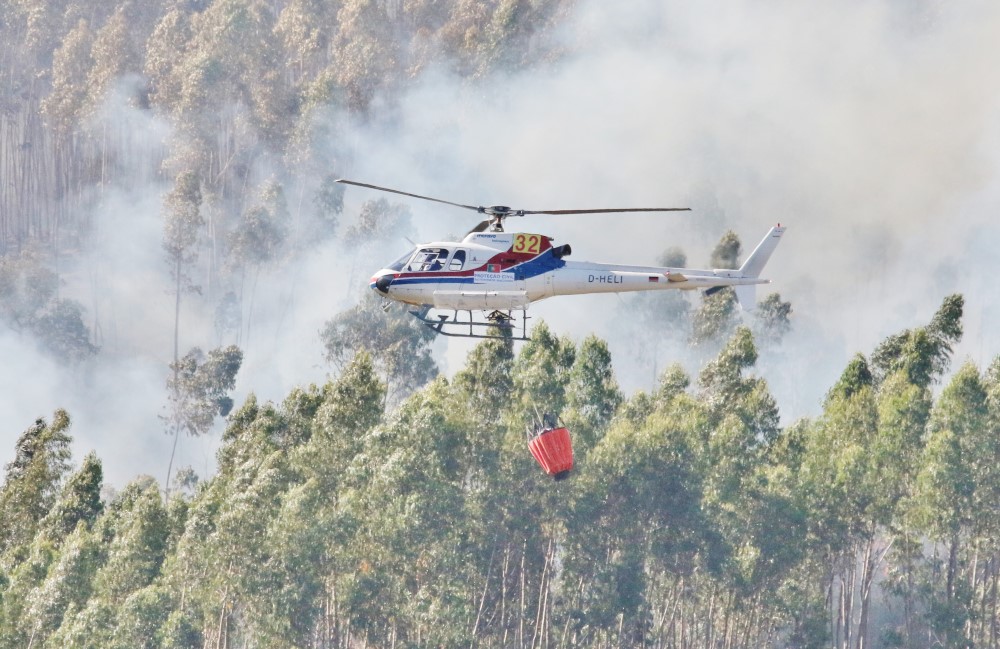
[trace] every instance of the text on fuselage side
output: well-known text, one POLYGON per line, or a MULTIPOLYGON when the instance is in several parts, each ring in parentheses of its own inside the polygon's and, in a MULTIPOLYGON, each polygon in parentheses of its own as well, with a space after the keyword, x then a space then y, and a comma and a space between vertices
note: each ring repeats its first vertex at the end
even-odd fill
POLYGON ((607 283, 616 284, 623 283, 623 278, 616 275, 594 275, 592 274, 588 276, 588 283, 607 283))

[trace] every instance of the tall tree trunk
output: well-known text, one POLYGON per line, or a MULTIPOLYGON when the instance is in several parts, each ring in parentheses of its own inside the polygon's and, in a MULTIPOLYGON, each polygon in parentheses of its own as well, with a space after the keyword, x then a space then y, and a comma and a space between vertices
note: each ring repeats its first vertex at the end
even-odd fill
POLYGON ((867 632, 871 602, 871 593, 876 561, 875 545, 876 541, 876 528, 873 523, 866 541, 862 567, 861 592, 860 590, 861 607, 856 637, 858 649, 866 649, 867 632))
POLYGON ((955 583, 957 575, 958 560, 957 560, 959 540, 956 533, 952 538, 949 545, 949 552, 946 579, 946 599, 950 604, 953 599, 955 591, 955 583))
MULTIPOLYGON (((179 253, 175 259, 175 310, 173 344, 173 387, 175 400, 177 396, 179 376, 179 318, 181 299, 181 277, 182 263, 181 256, 179 253)), ((172 414, 172 419, 174 431, 174 440, 168 466, 164 490, 165 496, 165 501, 169 502, 170 488, 170 479, 181 430, 179 418, 172 414)))

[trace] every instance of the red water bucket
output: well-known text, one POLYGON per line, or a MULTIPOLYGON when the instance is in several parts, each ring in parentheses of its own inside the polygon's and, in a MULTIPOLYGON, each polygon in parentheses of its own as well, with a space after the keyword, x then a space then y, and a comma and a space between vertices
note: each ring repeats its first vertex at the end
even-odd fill
POLYGON ((545 430, 528 442, 529 449, 544 471, 558 480, 564 479, 573 467, 573 453, 569 433, 565 427, 545 430))

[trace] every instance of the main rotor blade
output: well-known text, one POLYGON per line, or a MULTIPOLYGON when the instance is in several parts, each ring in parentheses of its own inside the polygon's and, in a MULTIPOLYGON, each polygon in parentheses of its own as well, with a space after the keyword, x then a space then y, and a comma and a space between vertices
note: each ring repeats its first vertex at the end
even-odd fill
POLYGON ((456 203, 436 198, 419 195, 398 190, 344 179, 339 179, 335 182, 383 191, 421 199, 440 203, 477 211, 482 211, 481 207, 456 203))
POLYGON ((491 221, 487 220, 483 220, 470 230, 466 234, 467 237, 470 234, 483 232, 487 230, 491 223, 491 221))
POLYGON ((541 214, 556 215, 602 213, 641 212, 660 212, 683 211, 690 211, 691 208, 601 208, 597 209, 565 210, 517 210, 513 215, 541 214))

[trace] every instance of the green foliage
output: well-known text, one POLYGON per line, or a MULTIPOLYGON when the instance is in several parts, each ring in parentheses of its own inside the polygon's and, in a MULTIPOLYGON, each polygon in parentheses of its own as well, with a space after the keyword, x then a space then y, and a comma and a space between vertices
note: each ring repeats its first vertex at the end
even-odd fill
POLYGON ((316 213, 322 225, 321 235, 332 236, 335 230, 338 221, 337 217, 343 212, 344 185, 338 183, 333 175, 327 174, 323 179, 314 197, 316 213))
POLYGON ((57 500, 63 478, 69 468, 71 438, 68 434, 70 419, 64 410, 56 410, 51 424, 40 418, 17 439, 15 459, 5 466, 4 482, 0 488, 0 556, 16 547, 29 543, 34 536, 39 524, 57 500))
POLYGON ((83 308, 77 301, 58 297, 59 278, 46 264, 42 255, 35 250, 27 250, 18 255, 0 257, 0 322, 18 332, 29 332, 34 335, 40 347, 57 359, 68 365, 75 365, 96 354, 98 348, 90 342, 91 333, 83 321, 83 308))
POLYGON ((962 333, 961 319, 965 300, 960 294, 947 296, 927 327, 904 331, 888 337, 871 354, 871 364, 877 380, 881 380, 898 369, 905 369, 911 383, 924 386, 938 380, 949 365, 953 345, 960 340, 962 333))
POLYGON ((754 316, 753 327, 755 337, 761 344, 774 345, 780 342, 784 336, 791 328, 789 317, 792 311, 791 302, 782 302, 779 293, 771 293, 758 303, 754 316))
POLYGON ((93 579, 103 559, 103 547, 99 538, 89 533, 84 525, 80 525, 60 540, 65 539, 60 555, 50 568, 45 580, 31 593, 26 618, 33 633, 45 636, 55 632, 62 624, 66 615, 84 609, 93 592, 93 579))
POLYGON ((337 82, 347 91, 348 106, 354 110, 364 111, 379 91, 391 86, 396 80, 399 69, 398 63, 401 55, 398 41, 394 38, 387 7, 382 3, 374 0, 344 0, 337 15, 337 21, 340 27, 338 35, 334 42, 334 50, 338 66, 337 82))
POLYGON ((711 268, 730 269, 735 269, 739 267, 739 260, 742 250, 741 244, 739 239, 735 232, 729 229, 721 238, 712 251, 709 264, 711 268))
POLYGON ((189 170, 181 173, 176 177, 174 187, 164 200, 164 233, 163 244, 171 269, 180 268, 181 264, 187 264, 195 261, 197 254, 196 245, 200 229, 205 223, 200 211, 202 196, 199 178, 195 172, 189 170))
POLYGON ((394 399, 400 399, 424 385, 439 372, 429 347, 435 338, 435 333, 407 313, 405 305, 393 304, 385 311, 379 308, 379 302, 374 296, 365 295, 357 306, 336 316, 327 322, 320 334, 326 350, 326 359, 339 368, 345 368, 359 352, 366 351, 371 357, 394 399))
POLYGON ((536 422, 543 413, 550 413, 558 416, 563 410, 566 404, 566 388, 576 355, 575 345, 569 339, 556 337, 544 322, 538 322, 532 332, 532 339, 524 345, 515 360, 513 370, 513 385, 516 395, 519 395, 521 417, 523 422, 536 422))
POLYGON ((928 428, 929 433, 922 470, 917 482, 917 495, 920 517, 930 533, 936 538, 951 538, 972 522, 975 511, 976 460, 987 417, 986 395, 978 371, 971 363, 967 363, 956 374, 942 392, 932 411, 928 428))
POLYGON ((288 212, 282 186, 273 179, 264 186, 258 199, 244 214, 238 226, 229 236, 230 264, 246 269, 257 269, 278 259, 287 233, 288 212))
POLYGON ((40 347, 62 362, 70 366, 75 365, 95 355, 100 349, 90 342, 91 333, 83 320, 83 308, 78 302, 67 299, 56 299, 51 302, 48 308, 37 317, 32 326, 39 342, 40 347))
POLYGON ((825 404, 829 405, 832 401, 849 399, 864 389, 870 389, 873 385, 873 378, 866 360, 862 354, 856 354, 849 363, 834 386, 827 395, 825 404))
POLYGON ((176 363, 170 364, 174 374, 167 382, 170 414, 167 420, 169 432, 176 435, 184 432, 195 437, 208 431, 217 416, 228 414, 232 407, 232 401, 227 394, 235 387, 235 377, 242 363, 243 355, 237 346, 232 346, 210 350, 206 356, 199 348, 194 348, 176 363))
POLYGON ((38 315, 55 297, 59 284, 58 276, 45 265, 37 252, 29 250, 22 253, 18 256, 0 256, 0 313, 4 323, 18 331, 29 329, 38 315))
POLYGON ((391 238, 406 236, 410 229, 410 212, 408 207, 402 204, 391 204, 383 198, 372 200, 367 200, 362 205, 355 224, 351 225, 344 234, 344 243, 350 248, 356 248, 376 242, 385 242, 391 238))
POLYGON ((737 326, 737 303, 735 293, 731 288, 727 287, 719 291, 703 297, 702 305, 692 314, 690 343, 696 346, 705 346, 710 348, 719 344, 730 336, 737 326))
POLYGON ((624 398, 614 377, 611 355, 605 342, 593 336, 588 336, 580 345, 569 373, 566 389, 566 408, 564 419, 574 433, 575 447, 581 455, 593 446, 616 412, 624 398))
POLYGON ((72 132, 83 115, 89 95, 89 90, 86 79, 93 65, 92 46, 94 35, 87 21, 81 18, 74 28, 65 36, 62 43, 53 55, 52 72, 52 91, 42 104, 42 111, 57 133, 66 138, 72 132))
POLYGON ((52 542, 57 544, 77 528, 82 523, 88 530, 105 508, 101 499, 101 490, 103 486, 103 467, 95 453, 91 452, 84 459, 83 465, 66 480, 59 497, 40 524, 44 533, 52 542))
POLYGON ((471 401, 470 408, 483 423, 499 423, 513 390, 514 345, 511 339, 497 337, 481 341, 468 355, 464 369, 457 373, 454 379, 455 386, 464 392, 471 401))

